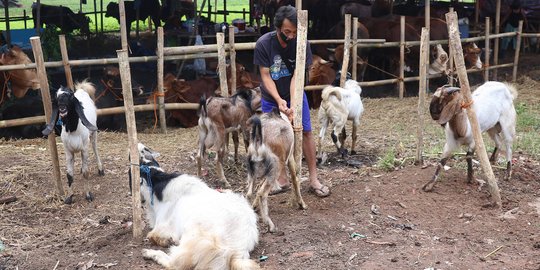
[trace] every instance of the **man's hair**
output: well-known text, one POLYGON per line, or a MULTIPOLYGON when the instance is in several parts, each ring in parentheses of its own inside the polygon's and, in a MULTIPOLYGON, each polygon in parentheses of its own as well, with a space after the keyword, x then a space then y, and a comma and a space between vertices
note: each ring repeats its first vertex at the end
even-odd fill
POLYGON ((288 19, 292 24, 296 26, 297 24, 297 9, 290 5, 286 5, 288 6, 283 6, 278 9, 275 14, 274 21, 274 26, 277 28, 281 28, 283 24, 284 19, 288 19))

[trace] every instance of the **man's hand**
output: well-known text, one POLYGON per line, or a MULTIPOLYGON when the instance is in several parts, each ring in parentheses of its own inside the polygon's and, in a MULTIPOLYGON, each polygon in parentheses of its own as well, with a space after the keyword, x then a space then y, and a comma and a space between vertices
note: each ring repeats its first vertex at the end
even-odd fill
POLYGON ((292 123, 294 115, 294 109, 287 106, 287 102, 285 100, 281 99, 278 103, 279 110, 285 114, 291 122, 292 123))

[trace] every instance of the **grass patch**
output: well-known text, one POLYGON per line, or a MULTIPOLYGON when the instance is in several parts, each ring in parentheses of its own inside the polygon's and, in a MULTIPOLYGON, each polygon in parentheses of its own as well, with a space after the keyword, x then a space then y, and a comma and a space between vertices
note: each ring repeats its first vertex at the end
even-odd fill
POLYGON ((540 126, 540 105, 536 104, 533 105, 524 103, 519 103, 515 105, 517 116, 516 131, 517 135, 514 144, 514 151, 517 152, 518 151, 527 153, 534 156, 536 158, 540 158, 540 138, 539 134, 540 126))
POLYGON ((388 149, 390 150, 387 150, 383 157, 378 160, 377 165, 378 168, 383 170, 389 172, 394 170, 396 166, 396 155, 394 150, 392 149, 388 149))

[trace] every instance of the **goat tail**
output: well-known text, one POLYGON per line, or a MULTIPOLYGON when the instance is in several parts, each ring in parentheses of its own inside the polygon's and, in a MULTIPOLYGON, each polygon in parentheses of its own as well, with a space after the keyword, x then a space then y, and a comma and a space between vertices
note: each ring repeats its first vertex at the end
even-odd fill
POLYGON ((509 90, 512 96, 512 100, 514 100, 518 97, 518 93, 517 89, 515 85, 510 83, 504 83, 509 90))
POLYGON ((201 227, 195 232, 183 235, 179 246, 173 246, 170 250, 169 260, 164 263, 157 262, 164 266, 176 269, 220 269, 245 270, 260 269, 259 265, 254 261, 246 258, 243 258, 244 254, 237 250, 229 249, 223 246, 217 236, 205 231, 201 227))
POLYGON ((262 130, 262 126, 260 118, 256 116, 255 116, 250 119, 252 127, 251 138, 251 142, 254 146, 256 150, 257 149, 262 145, 263 139, 262 130))
POLYGON ((206 96, 207 95, 203 94, 200 99, 199 103, 199 107, 198 114, 200 117, 207 117, 207 101, 206 96))
POLYGON ((330 96, 334 96, 339 100, 341 101, 342 97, 340 90, 342 88, 338 87, 329 86, 325 88, 324 88, 321 95, 323 101, 324 100, 329 100, 330 96))
POLYGON ((74 87, 75 89, 73 90, 81 89, 88 93, 89 96, 91 97, 92 101, 95 101, 95 91, 96 93, 95 85, 92 83, 87 80, 89 79, 86 79, 81 82, 79 82, 75 83, 74 87))

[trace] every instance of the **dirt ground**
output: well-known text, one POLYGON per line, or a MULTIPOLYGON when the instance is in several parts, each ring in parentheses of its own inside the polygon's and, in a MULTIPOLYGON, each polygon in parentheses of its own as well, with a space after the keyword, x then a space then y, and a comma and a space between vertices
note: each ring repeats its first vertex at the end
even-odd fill
MULTIPOLYGON (((330 157, 318 170, 320 179, 331 185, 332 195, 326 198, 319 198, 307 192, 307 182, 302 183, 304 199, 308 205, 308 210, 292 209, 287 203, 289 193, 272 196, 270 200, 270 213, 280 232, 275 234, 267 233, 264 225, 260 224, 260 242, 251 255, 253 259, 267 258, 259 263, 263 269, 540 269, 540 164, 538 159, 523 150, 514 151, 514 175, 510 181, 499 181, 503 205, 501 209, 485 206, 491 201, 485 185, 480 184, 486 180, 476 164, 477 183, 467 184, 463 158, 460 154, 448 164, 453 168, 444 172, 432 193, 422 192, 421 187, 433 175, 444 141, 443 132, 426 114, 425 161, 423 166, 412 165, 416 149, 416 97, 399 100, 395 98, 364 99, 365 112, 360 129, 358 153, 344 160, 336 156, 328 137, 324 146, 330 157), (393 170, 382 170, 379 162, 390 150, 395 158, 393 170)), ((0 198, 14 194, 18 201, 0 205, 0 269, 160 269, 156 263, 142 259, 141 249, 151 247, 150 242, 133 242, 131 229, 132 211, 128 188, 127 136, 123 133, 100 132, 99 146, 106 173, 102 178, 97 175, 95 160, 91 159, 91 181, 96 201, 88 204, 82 195, 83 179, 80 173, 75 175, 74 186, 76 191, 75 204, 65 205, 56 197, 47 142, 43 139, 0 141, 0 198)), ((160 134, 149 127, 139 132, 139 140, 162 154, 159 160, 165 170, 194 174, 196 169, 194 160, 197 136, 196 129, 169 129, 168 134, 160 134)), ((539 105, 540 78, 535 70, 527 71, 529 77, 520 77, 518 102, 539 105)), ((236 164, 230 158, 226 165, 226 173, 235 191, 243 191, 246 172, 242 163, 236 164)), ((62 142, 57 138, 62 178, 65 183, 65 164, 62 142)), ((213 164, 209 159, 207 181, 212 186, 216 186, 213 164)), ((503 172, 500 165, 493 168, 500 180, 503 172)), ((80 168, 80 160, 76 160, 76 168, 80 168)), ((504 77, 509 72, 499 72, 504 77)))

